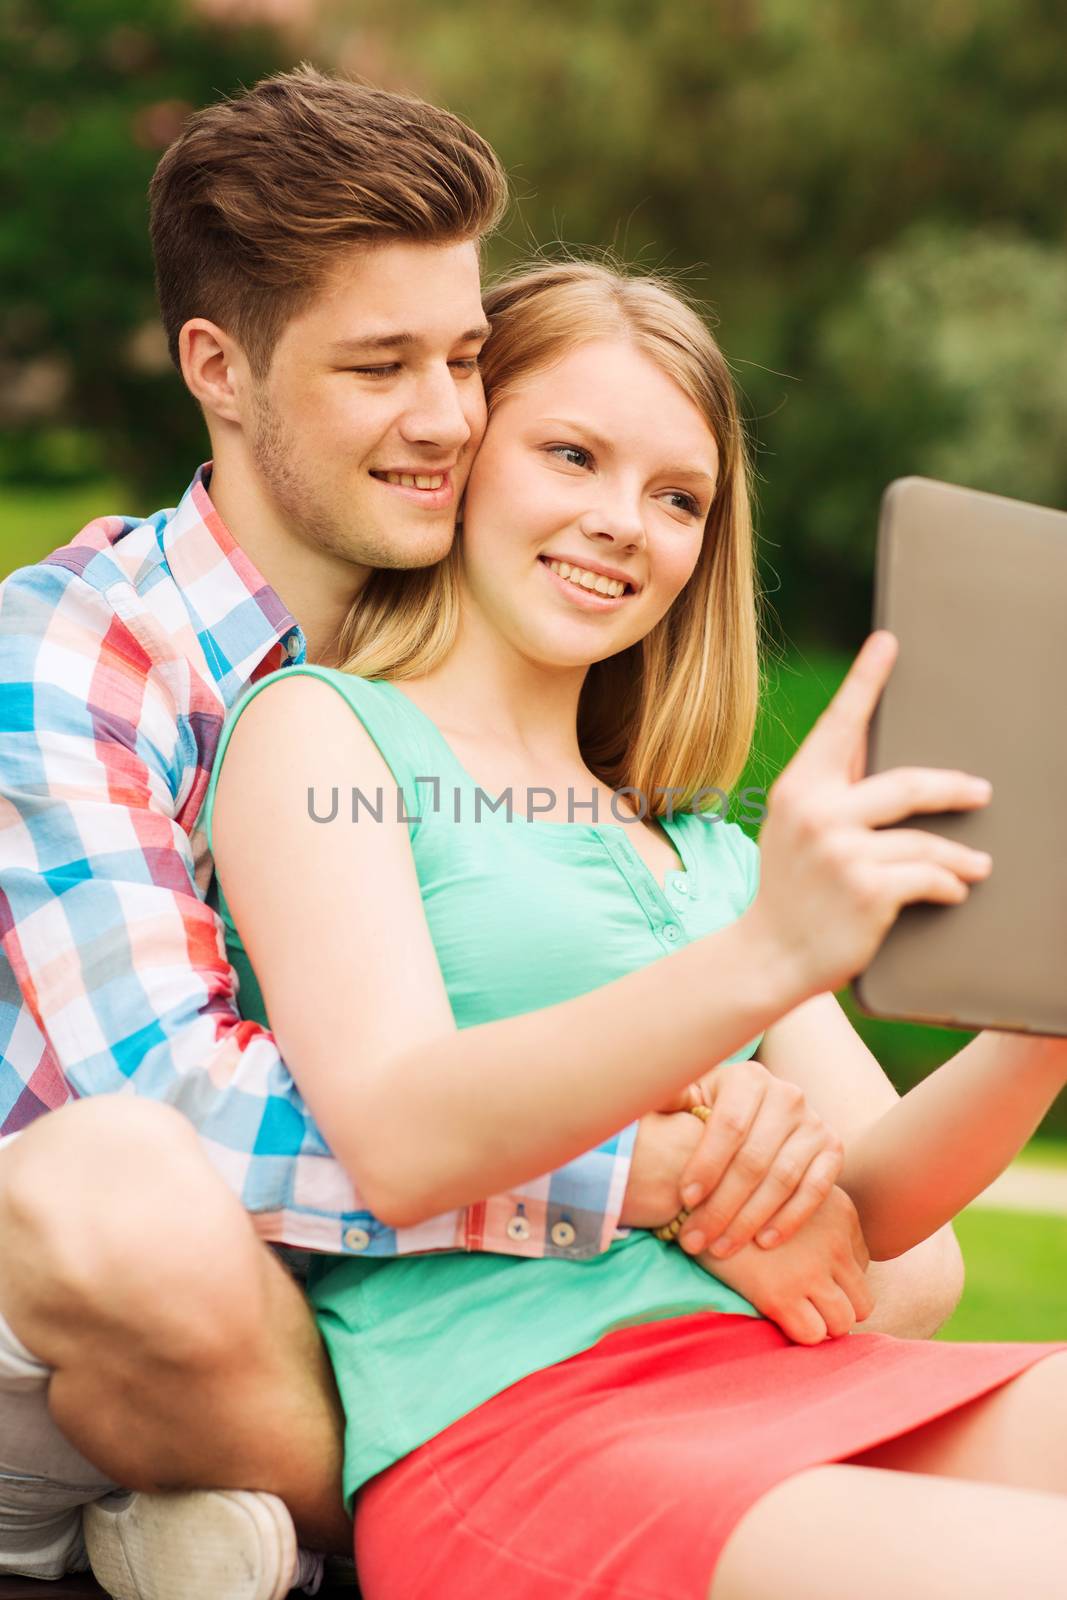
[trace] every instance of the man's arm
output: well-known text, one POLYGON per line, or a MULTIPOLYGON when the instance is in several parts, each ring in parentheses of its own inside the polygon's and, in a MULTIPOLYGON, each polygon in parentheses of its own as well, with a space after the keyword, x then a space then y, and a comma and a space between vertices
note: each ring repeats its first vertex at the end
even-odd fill
MULTIPOLYGON (((375 1221, 321 1137, 269 1030, 240 1016, 220 920, 198 891, 190 838, 207 784, 196 720, 226 711, 202 683, 195 698, 187 689, 194 664, 183 655, 162 656, 163 633, 151 619, 128 617, 80 575, 51 560, 17 573, 0 590, 0 982, 7 983, 13 1008, 24 1005, 39 1031, 1 1061, 7 1133, 71 1096, 135 1092, 175 1106, 194 1123, 209 1157, 267 1237, 314 1249, 384 1254, 450 1246, 541 1255, 557 1220, 553 1207, 529 1210, 541 1222, 508 1229, 518 1210, 513 1195, 395 1232, 375 1221)), ((548 1185, 584 1223, 569 1255, 591 1254, 605 1247, 614 1233, 629 1167, 630 1130, 569 1165, 548 1185)))

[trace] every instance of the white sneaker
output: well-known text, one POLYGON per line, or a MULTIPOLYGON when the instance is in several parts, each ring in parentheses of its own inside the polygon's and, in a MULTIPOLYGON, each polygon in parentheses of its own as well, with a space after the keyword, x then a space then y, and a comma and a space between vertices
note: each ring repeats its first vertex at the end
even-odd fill
POLYGON ((279 1498, 259 1491, 221 1491, 112 1495, 84 1507, 84 1535, 94 1577, 114 1600, 283 1600, 297 1582, 313 1581, 321 1559, 299 1557, 294 1526, 286 1506, 279 1498))

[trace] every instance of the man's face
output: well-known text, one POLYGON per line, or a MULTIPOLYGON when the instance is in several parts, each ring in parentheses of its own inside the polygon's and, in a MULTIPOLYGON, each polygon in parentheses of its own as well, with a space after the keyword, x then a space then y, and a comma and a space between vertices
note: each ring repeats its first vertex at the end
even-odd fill
POLYGON ((246 429, 254 468, 287 527, 305 542, 354 564, 394 568, 423 567, 441 559, 452 545, 457 507, 487 419, 477 357, 488 331, 481 304, 478 255, 474 242, 445 245, 394 243, 354 251, 340 260, 323 291, 283 328, 266 377, 254 386, 246 429))

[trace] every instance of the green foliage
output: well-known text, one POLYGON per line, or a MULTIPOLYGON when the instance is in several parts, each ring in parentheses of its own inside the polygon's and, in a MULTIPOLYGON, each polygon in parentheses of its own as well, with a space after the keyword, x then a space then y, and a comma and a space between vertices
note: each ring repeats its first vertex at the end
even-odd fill
POLYGON ((207 452, 201 419, 170 365, 158 331, 147 230, 146 188, 157 159, 190 110, 285 64, 271 35, 211 27, 169 0, 8 0, 0 13, 0 83, 8 110, 8 137, 0 143, 0 271, 5 309, 0 362, 61 396, 43 428, 39 420, 11 415, 0 466, 7 479, 30 481, 65 475, 52 439, 57 423, 81 430, 78 471, 112 471, 144 488, 149 499, 171 497, 207 452))
MULTIPOLYGON (((765 577, 789 637, 852 648, 866 630, 877 499, 889 477, 918 470, 1049 503, 1066 503, 1062 196, 1067 190, 1067 17, 1057 0, 677 0, 586 0, 579 10, 565 0, 360 0, 307 0, 313 20, 298 47, 319 63, 440 100, 470 118, 498 147, 514 179, 519 209, 489 256, 494 270, 555 239, 583 247, 612 246, 634 264, 676 272, 710 307, 745 391, 756 451, 765 577)), ((9 0, 0 17, 0 62, 14 132, 0 150, 0 265, 9 313, 0 345, 0 370, 67 387, 58 421, 81 432, 83 470, 115 473, 138 486, 147 504, 172 498, 206 450, 201 422, 155 340, 144 192, 154 162, 185 112, 294 59, 296 42, 209 23, 191 7, 160 0, 9 0)), ((0 456, 0 472, 42 482, 58 471, 49 428, 17 428, 0 456)))
POLYGON ((1032 499, 1067 503, 1063 446, 1063 195, 1067 190, 1067 17, 1055 0, 738 0, 710 7, 705 0, 586 0, 579 12, 564 0, 450 0, 363 0, 356 25, 344 0, 333 0, 329 41, 348 68, 445 100, 494 140, 516 181, 519 214, 492 255, 495 266, 553 238, 584 246, 612 245, 637 264, 677 271, 718 313, 722 340, 744 387, 756 445, 765 571, 790 636, 853 647, 867 628, 877 502, 888 478, 920 470, 1032 499))
POLYGON ((802 462, 814 490, 795 520, 812 585, 828 570, 851 615, 862 616, 868 603, 871 555, 868 526, 858 538, 857 509, 875 485, 910 471, 1044 504, 1067 505, 1067 459, 1061 446, 1067 430, 1067 263, 1061 246, 1026 238, 1013 231, 926 224, 909 230, 884 251, 873 256, 852 295, 824 315, 814 356, 816 384, 783 419, 783 458, 802 462), (818 396, 837 396, 843 419, 837 438, 828 437, 818 396), (814 484, 826 486, 816 498, 814 484))

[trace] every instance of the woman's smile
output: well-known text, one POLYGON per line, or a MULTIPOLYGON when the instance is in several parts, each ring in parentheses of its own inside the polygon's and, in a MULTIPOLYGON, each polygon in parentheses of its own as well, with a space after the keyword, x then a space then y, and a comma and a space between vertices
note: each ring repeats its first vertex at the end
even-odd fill
POLYGON ((537 559, 555 588, 562 591, 568 602, 593 611, 614 611, 634 594, 637 585, 610 578, 594 569, 575 565, 543 554, 537 559))

